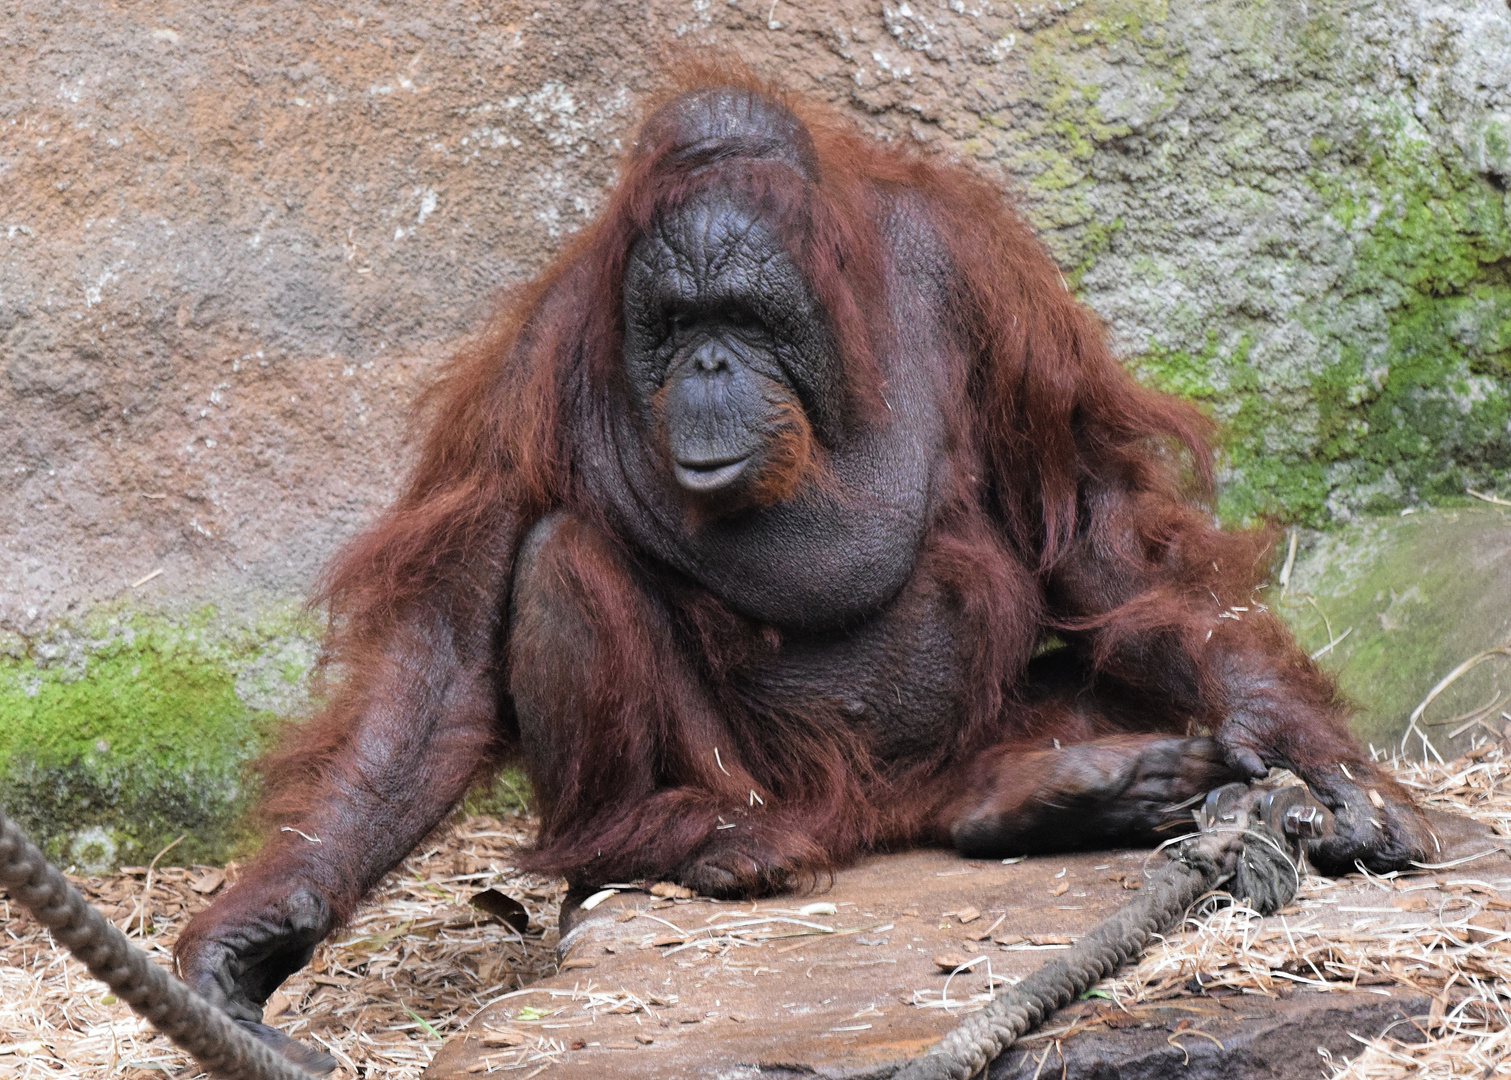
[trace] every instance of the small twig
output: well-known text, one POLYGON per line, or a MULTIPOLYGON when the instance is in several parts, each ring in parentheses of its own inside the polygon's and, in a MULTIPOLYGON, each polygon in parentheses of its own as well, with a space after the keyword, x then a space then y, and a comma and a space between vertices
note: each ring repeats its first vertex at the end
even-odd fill
POLYGON ((1511 507, 1511 502, 1498 497, 1479 492, 1466 488, 1466 493, 1471 496, 1486 502, 1497 505, 1511 507))
POLYGON ((1334 637, 1331 627, 1330 621, 1323 610, 1313 596, 1307 596, 1307 600, 1317 611, 1322 618, 1324 622, 1325 629, 1330 640, 1334 637))
POLYGON ((1407 728, 1403 734, 1401 746, 1403 754, 1410 736, 1414 731, 1441 764, 1445 761, 1418 726, 1419 721, 1430 704, 1450 685, 1465 673, 1492 657, 1501 656, 1511 658, 1511 645, 1503 645, 1482 652, 1471 657, 1462 663, 1436 684, 1410 715, 1407 728))
POLYGON ((170 850, 187 837, 185 833, 180 836, 158 852, 150 862, 145 878, 142 903, 139 914, 138 927, 138 937, 145 940, 145 924, 147 920, 150 903, 150 895, 155 868, 159 860, 170 850))
POLYGON ((1298 546, 1298 530, 1293 528, 1290 532, 1287 556, 1278 579, 1281 586, 1281 598, 1284 599, 1290 581, 1298 546))
POLYGON ((1347 638, 1352 632, 1354 628, 1351 626, 1336 638, 1330 639, 1328 643, 1317 650, 1310 654, 1310 659, 1316 661, 1331 652, 1335 646, 1347 638))

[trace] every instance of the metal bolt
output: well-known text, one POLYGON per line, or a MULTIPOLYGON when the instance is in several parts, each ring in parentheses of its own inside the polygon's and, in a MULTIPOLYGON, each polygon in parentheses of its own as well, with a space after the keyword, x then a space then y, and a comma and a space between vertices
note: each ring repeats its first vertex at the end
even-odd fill
POLYGON ((1319 808, 1315 805, 1301 804, 1289 808, 1284 815, 1283 822, 1284 831, 1290 835, 1303 838, 1314 838, 1322 834, 1322 816, 1319 808))

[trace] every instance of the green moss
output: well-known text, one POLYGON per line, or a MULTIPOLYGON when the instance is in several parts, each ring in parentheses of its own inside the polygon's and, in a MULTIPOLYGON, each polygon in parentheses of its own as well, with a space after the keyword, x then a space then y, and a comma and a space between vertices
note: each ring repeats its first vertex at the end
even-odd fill
POLYGON ((1109 59, 1136 67, 1145 89, 1153 88, 1171 108, 1187 73, 1183 48, 1165 36, 1168 0, 1106 0, 1079 10, 1026 38, 1029 48, 1023 109, 1014 109, 1010 124, 988 116, 989 129, 981 134, 992 141, 1007 166, 1028 183, 1032 197, 1026 209, 1062 265, 1083 269, 1105 248, 1121 223, 1097 223, 1088 200, 1092 179, 1091 165, 1099 147, 1131 134, 1132 128, 1099 84, 1109 59))
POLYGON ((1183 350, 1154 347, 1142 354, 1135 363, 1135 373, 1146 383, 1160 390, 1193 400, 1208 401, 1216 399, 1221 393, 1214 379, 1219 369, 1220 348, 1216 330, 1210 332, 1202 349, 1194 354, 1183 350))
POLYGON ((498 817, 528 813, 532 796, 532 788, 523 770, 514 765, 504 769, 496 779, 491 782, 480 786, 469 794, 463 803, 462 812, 469 814, 484 814, 498 817))
POLYGON ((1352 509, 1377 514, 1421 503, 1462 503, 1466 486, 1492 489, 1511 483, 1511 234, 1504 195, 1484 177, 1467 171, 1413 130, 1409 121, 1396 116, 1372 129, 1341 168, 1332 160, 1310 178, 1337 227, 1354 241, 1354 257, 1341 294, 1323 299, 1303 320, 1323 345, 1324 365, 1292 385, 1250 367, 1241 352, 1152 350, 1135 365, 1156 385, 1210 404, 1226 425, 1227 478, 1220 510, 1230 521, 1269 517, 1321 526, 1333 517, 1333 495, 1342 488, 1352 509), (1337 319, 1338 310, 1361 302, 1379 306, 1385 329, 1383 347, 1361 348, 1357 328, 1337 319))
POLYGON ((297 711, 314 651, 315 628, 296 614, 284 613, 255 627, 227 628, 209 610, 180 619, 122 610, 101 610, 77 626, 55 628, 42 639, 11 639, 0 664, 0 802, 59 862, 92 865, 146 860, 181 834, 185 837, 170 856, 177 861, 206 861, 225 857, 242 839, 236 823, 248 797, 241 767, 270 740, 283 714, 297 711))
POLYGON ((1110 248, 1114 237, 1125 227, 1122 218, 1117 218, 1107 225, 1094 221, 1088 222, 1083 232, 1080 260, 1066 276, 1067 287, 1073 291, 1079 290, 1083 276, 1091 267, 1097 258, 1110 248))

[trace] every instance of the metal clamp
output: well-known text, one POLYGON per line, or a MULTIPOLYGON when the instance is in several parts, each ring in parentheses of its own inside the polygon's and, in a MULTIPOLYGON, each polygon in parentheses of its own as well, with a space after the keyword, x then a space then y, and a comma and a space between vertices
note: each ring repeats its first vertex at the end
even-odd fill
POLYGON ((1304 784, 1286 783, 1276 786, 1236 782, 1219 787, 1208 794, 1196 816, 1199 827, 1206 831, 1221 828, 1241 828, 1253 821, 1263 821, 1281 834, 1297 842, 1330 835, 1333 830, 1333 816, 1330 810, 1314 798, 1304 784))

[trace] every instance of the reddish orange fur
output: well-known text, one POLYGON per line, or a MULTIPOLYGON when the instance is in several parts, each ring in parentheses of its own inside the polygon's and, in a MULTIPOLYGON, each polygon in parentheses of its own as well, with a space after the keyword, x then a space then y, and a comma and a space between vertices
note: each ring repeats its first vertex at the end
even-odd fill
MULTIPOLYGON (((1351 757, 1335 692, 1266 615, 1216 625, 1216 612, 1247 601, 1264 574, 1265 537, 1217 532, 1189 500, 1211 496, 1210 424, 1191 406, 1139 386, 1114 359, 1093 316, 1070 295, 1054 263, 992 185, 960 166, 866 138, 840 117, 728 67, 696 68, 647 108, 698 85, 738 85, 777 95, 805 121, 817 150, 821 176, 810 198, 787 169, 751 167, 748 196, 774 218, 828 313, 843 356, 856 423, 884 408, 875 355, 888 326, 873 190, 914 192, 947 242, 958 273, 952 305, 960 339, 949 447, 957 478, 922 554, 969 628, 969 708, 956 739, 921 761, 875 762, 838 716, 772 714, 740 696, 738 674, 774 649, 781 635, 731 613, 706 592, 657 578, 632 552, 575 536, 557 569, 611 647, 558 688, 583 700, 579 750, 542 794, 542 845, 532 865, 567 872, 595 862, 599 851, 629 852, 628 862, 602 867, 606 880, 664 866, 697 844, 732 799, 760 818, 767 855, 809 871, 837 865, 865 848, 935 837, 953 768, 1005 734, 1039 740, 1072 723, 1061 711, 1021 700, 1020 674, 1043 632, 1091 638, 1099 667, 1136 687, 1144 675, 1125 649, 1154 633, 1174 635, 1192 659, 1193 704, 1182 724, 1217 724, 1223 703, 1207 659, 1214 625, 1225 649, 1283 656, 1300 727, 1324 716, 1328 751, 1351 757), (1045 609, 1040 584, 1049 581, 1074 599, 1055 616, 1045 609), (1077 556, 1095 545, 1103 577, 1080 581, 1077 556), (659 600, 650 605, 628 579, 656 582, 659 600), (1087 490, 1123 493, 1082 507, 1087 490), (707 687, 707 701, 680 697, 691 684, 707 687), (728 748, 718 769, 708 747, 728 748)), ((460 351, 421 405, 425 433, 416 467, 399 501, 332 564, 319 595, 332 612, 328 652, 341 677, 324 711, 264 763, 270 824, 316 820, 355 768, 357 730, 379 687, 395 684, 395 664, 467 664, 499 703, 507 582, 522 531, 547 512, 565 507, 586 522, 600 519, 568 468, 572 437, 565 404, 578 389, 620 387, 620 281, 633 238, 706 179, 664 165, 651 145, 630 154, 600 220, 577 236, 536 281, 514 293, 486 332, 460 351), (416 625, 457 628, 440 660, 404 643, 416 625)), ((480 701, 478 721, 462 723, 433 798, 454 798, 511 752, 509 712, 480 701)), ((820 475, 822 458, 800 413, 761 497, 776 501, 820 475)), ((352 872, 331 887, 344 918, 373 875, 352 872)), ((264 860, 284 859, 292 841, 275 833, 264 860)))

